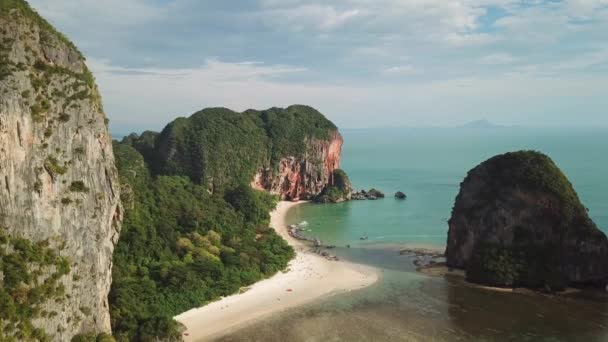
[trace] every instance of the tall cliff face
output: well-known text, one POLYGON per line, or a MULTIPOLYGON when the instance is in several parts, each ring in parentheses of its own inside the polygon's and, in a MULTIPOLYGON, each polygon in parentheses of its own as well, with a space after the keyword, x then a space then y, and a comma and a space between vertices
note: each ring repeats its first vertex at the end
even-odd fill
POLYGON ((314 138, 306 138, 303 143, 306 151, 300 156, 285 156, 278 161, 278 165, 271 165, 271 167, 261 167, 255 175, 251 184, 255 188, 268 191, 284 200, 309 199, 320 193, 329 185, 333 185, 332 175, 334 171, 340 168, 340 159, 343 140, 338 131, 330 131, 326 140, 314 138))
POLYGON ((69 340, 75 334, 87 332, 109 332, 110 324, 107 297, 111 282, 112 255, 121 224, 120 189, 115 168, 111 142, 97 89, 80 53, 64 36, 57 32, 22 0, 3 0, 0 7, 0 224, 6 237, 0 241, 5 257, 0 276, 3 291, 11 293, 1 301, 17 310, 7 309, 9 317, 23 324, 18 325, 0 319, 0 326, 11 327, 4 333, 26 339, 30 336, 43 334, 57 341, 69 340), (11 262, 20 267, 18 272, 6 267, 11 262), (31 309, 27 314, 20 313, 19 306, 31 309), (31 264, 16 261, 31 260, 31 264), (43 258, 33 252, 48 256, 43 258))
POLYGON ((273 108, 262 111, 250 110, 240 113, 223 108, 211 108, 200 111, 187 118, 179 118, 172 122, 158 135, 148 132, 139 137, 128 137, 125 141, 137 148, 151 166, 155 174, 172 175, 188 175, 195 182, 206 185, 210 193, 241 182, 278 195, 283 199, 312 198, 333 182, 332 173, 340 166, 340 157, 343 140, 335 125, 314 109, 307 106, 295 105, 287 108, 273 108))
POLYGON ((501 155, 492 158, 471 170, 462 184, 450 219, 446 253, 447 263, 450 267, 466 269, 468 280, 491 285, 538 287, 556 290, 571 283, 592 282, 605 282, 608 278, 608 241, 604 233, 599 230, 589 217, 571 184, 550 158, 537 152, 523 151, 501 155))

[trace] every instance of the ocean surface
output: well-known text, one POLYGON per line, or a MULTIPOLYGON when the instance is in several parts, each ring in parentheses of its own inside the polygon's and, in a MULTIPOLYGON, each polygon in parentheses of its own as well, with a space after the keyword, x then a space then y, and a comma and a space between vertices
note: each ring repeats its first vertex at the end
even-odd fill
POLYGON ((376 266, 381 274, 381 280, 371 287, 351 293, 338 295, 307 306, 291 310, 226 336, 223 341, 608 341, 608 301, 603 294, 589 293, 555 297, 495 292, 470 286, 457 278, 433 278, 417 273, 410 257, 398 254, 399 249, 407 246, 444 248, 448 231, 447 223, 460 183, 470 169, 493 155, 516 150, 537 150, 548 154, 570 179, 591 216, 601 230, 608 232, 608 129, 571 128, 567 129, 501 128, 475 129, 461 128, 396 129, 345 130, 343 134, 345 141, 342 158, 342 168, 348 173, 355 189, 376 188, 386 193, 387 198, 375 201, 358 201, 327 205, 306 204, 293 208, 288 214, 288 223, 309 222, 309 234, 337 247, 333 252, 346 260, 376 266), (404 191, 408 197, 405 201, 395 200, 392 195, 397 191, 404 191), (361 241, 360 236, 369 236, 367 240, 361 241))

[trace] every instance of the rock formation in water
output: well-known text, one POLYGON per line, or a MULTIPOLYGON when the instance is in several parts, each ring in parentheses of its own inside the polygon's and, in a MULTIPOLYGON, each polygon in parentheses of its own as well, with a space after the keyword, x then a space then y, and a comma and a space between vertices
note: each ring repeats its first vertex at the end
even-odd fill
POLYGON ((397 199, 405 199, 407 198, 406 194, 400 191, 397 191, 394 196, 397 199))
POLYGON ((332 174, 329 184, 325 187, 321 193, 313 198, 314 201, 318 203, 337 203, 351 200, 352 192, 352 186, 350 181, 347 175, 343 170, 339 169, 335 169, 332 174))
POLYGON ((474 282, 498 286, 519 286, 545 289, 549 291, 560 290, 569 284, 584 283, 594 283, 603 284, 608 278, 608 240, 589 217, 586 209, 581 203, 570 182, 549 157, 540 153, 531 151, 522 151, 496 156, 484 162, 469 172, 456 199, 449 225, 446 254, 447 266, 466 270, 467 278, 474 282))
POLYGON ((246 182, 255 188, 268 191, 286 200, 310 199, 322 192, 332 181, 332 174, 340 167, 340 157, 343 140, 335 125, 314 109, 307 106, 295 105, 287 108, 273 108, 262 111, 250 110, 240 113, 223 108, 208 108, 194 114, 188 118, 178 118, 171 123, 159 134, 147 132, 140 137, 133 135, 124 140, 142 153, 156 174, 177 175, 189 175, 195 182, 206 185, 210 193, 237 182, 246 182))
POLYGON ((121 219, 118 182, 110 138, 98 90, 82 56, 75 46, 36 13, 22 0, 3 0, 0 4, 0 304, 0 340, 12 337, 22 340, 46 338, 65 342, 78 333, 110 332, 110 324, 107 297, 111 281, 112 253, 119 234, 121 219))
POLYGON ((351 199, 356 200, 375 200, 383 198, 385 198, 385 194, 378 190, 374 188, 371 188, 371 189, 367 191, 363 190, 358 191, 352 194, 351 199))

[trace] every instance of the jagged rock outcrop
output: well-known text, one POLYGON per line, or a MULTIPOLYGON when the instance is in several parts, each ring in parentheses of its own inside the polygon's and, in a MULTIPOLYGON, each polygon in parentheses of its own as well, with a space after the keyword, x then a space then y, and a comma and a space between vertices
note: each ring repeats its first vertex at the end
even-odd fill
MULTIPOLYGON (((325 140, 314 138, 306 138, 303 143, 306 149, 302 156, 287 156, 279 160, 277 172, 272 172, 272 168, 262 167, 255 175, 252 184, 255 188, 263 189, 277 195, 286 200, 310 199, 319 194, 329 185, 334 185, 333 177, 334 171, 339 169, 343 139, 339 132, 337 130, 329 132, 329 138, 325 140)), ((346 197, 350 197, 350 191, 346 197)))
POLYGON ((240 113, 224 108, 206 108, 187 118, 178 118, 166 126, 161 133, 145 132, 142 136, 132 135, 122 141, 133 146, 143 155, 154 174, 173 175, 188 175, 195 183, 205 184, 211 193, 238 183, 246 183, 257 189, 269 191, 287 200, 310 199, 322 192, 332 181, 333 172, 339 168, 343 140, 335 125, 316 110, 308 106, 294 105, 287 108, 272 108, 262 111, 250 110, 240 113))
POLYGON ((479 283, 500 286, 519 286, 545 289, 551 291, 559 290, 572 283, 604 283, 608 278, 608 240, 589 217, 586 209, 581 203, 570 182, 549 157, 534 151, 522 151, 496 156, 486 161, 470 171, 462 184, 453 209, 449 225, 446 253, 448 267, 465 269, 468 280, 479 283))
POLYGON ((352 192, 352 185, 347 175, 343 170, 339 169, 335 169, 331 174, 329 183, 327 185, 320 194, 314 197, 313 200, 318 203, 337 203, 351 200, 352 192))
POLYGON ((374 188, 371 188, 371 189, 367 191, 363 190, 358 191, 352 194, 351 198, 354 200, 375 200, 383 198, 385 198, 385 194, 381 192, 381 191, 374 188))
POLYGON ((112 253, 119 234, 121 219, 119 196, 120 187, 114 163, 111 141, 97 88, 80 52, 62 35, 56 31, 22 0, 6 0, 0 4, 0 225, 7 237, 0 243, 12 257, 6 257, 4 266, 11 261, 20 269, 0 268, 1 290, 13 293, 2 298, 4 313, 18 322, 0 319, 0 337, 15 336, 20 340, 42 335, 57 341, 69 341, 75 334, 89 332, 110 332, 110 324, 107 297, 111 281, 112 253), (21 305, 28 308, 28 312, 10 310, 21 305), (17 264, 16 260, 30 260, 33 262, 17 264), (48 255, 41 259, 36 253, 48 255))

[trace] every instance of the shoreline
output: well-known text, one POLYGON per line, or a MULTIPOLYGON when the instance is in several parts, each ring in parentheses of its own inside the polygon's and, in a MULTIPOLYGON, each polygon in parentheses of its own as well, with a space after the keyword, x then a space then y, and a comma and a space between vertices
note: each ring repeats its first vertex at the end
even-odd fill
POLYGON ((222 298, 205 306, 193 309, 174 317, 179 322, 185 325, 186 329, 183 335, 185 341, 202 341, 220 337, 263 318, 287 309, 299 306, 335 294, 353 291, 372 285, 378 280, 378 274, 373 267, 341 261, 331 261, 310 251, 308 245, 290 236, 287 228, 286 215, 289 209, 305 201, 295 202, 280 201, 271 215, 270 226, 295 249, 296 255, 289 263, 286 269, 267 279, 254 283, 241 293, 222 298))
POLYGON ((520 294, 529 295, 548 296, 552 297, 559 296, 565 296, 582 292, 583 290, 577 288, 569 287, 562 291, 551 293, 545 293, 532 289, 520 287, 499 287, 479 284, 467 281, 465 271, 460 269, 451 269, 446 266, 444 262, 417 268, 417 272, 430 277, 453 277, 459 279, 463 285, 488 291, 504 293, 520 294))

